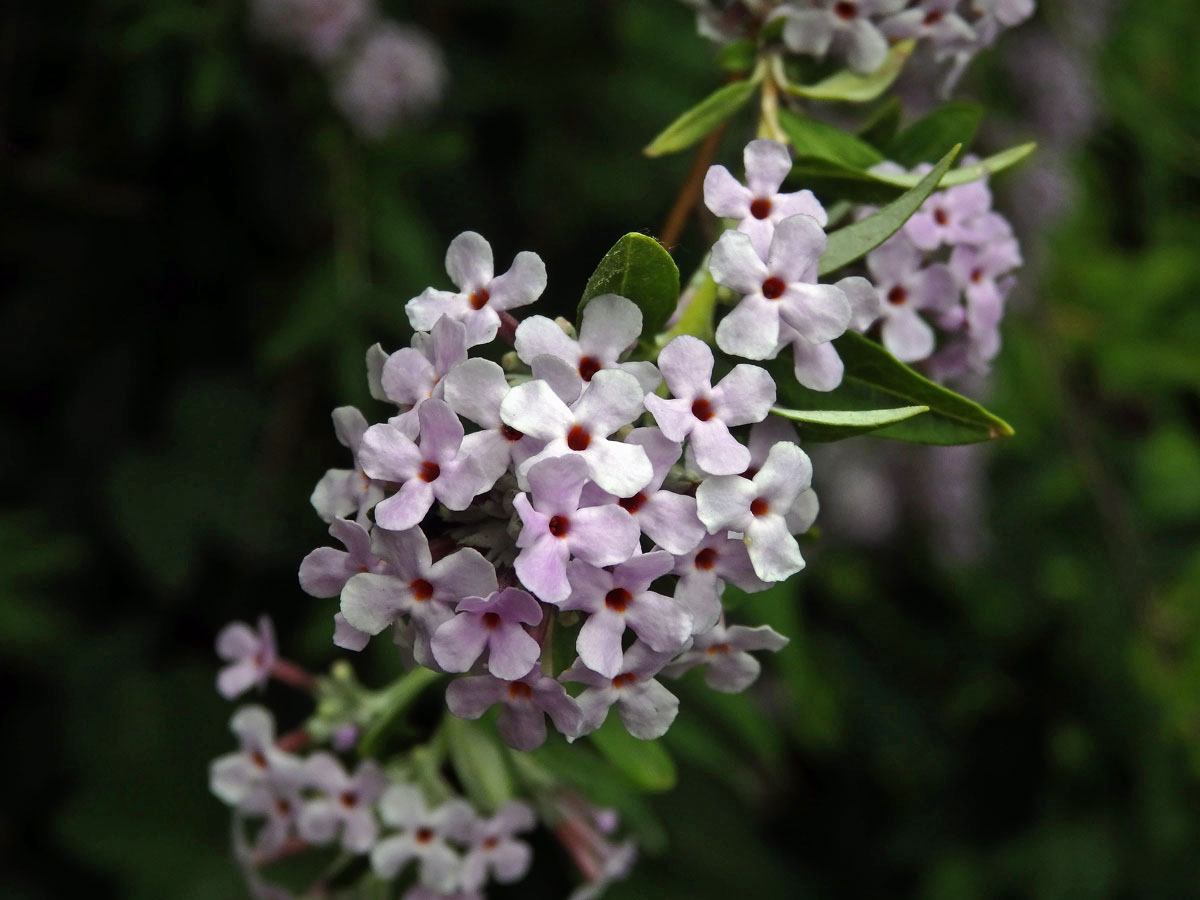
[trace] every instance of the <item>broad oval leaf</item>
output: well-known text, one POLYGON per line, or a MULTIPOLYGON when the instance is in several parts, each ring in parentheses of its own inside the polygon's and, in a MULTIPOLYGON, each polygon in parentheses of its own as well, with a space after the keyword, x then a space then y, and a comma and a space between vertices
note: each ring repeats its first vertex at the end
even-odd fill
POLYGON ((650 339, 661 330, 674 311, 680 294, 680 280, 678 268, 666 250, 653 238, 641 233, 630 233, 620 238, 601 261, 589 279, 578 308, 579 316, 591 298, 604 294, 618 294, 631 300, 639 306, 643 316, 642 338, 650 339))
POLYGON ((797 410, 777 407, 771 408, 771 413, 798 423, 802 441, 810 442, 830 442, 869 433, 928 412, 930 407, 916 405, 888 409, 866 410, 797 410))
POLYGON ((784 89, 789 93, 811 99, 863 103, 874 100, 890 87, 899 75, 916 44, 916 40, 904 40, 892 46, 883 64, 874 73, 858 74, 846 69, 812 85, 785 85, 784 89))
POLYGON ((490 730, 482 725, 452 716, 446 716, 443 721, 446 732, 446 746, 451 764, 467 796, 475 807, 488 814, 493 812, 513 798, 513 780, 502 749, 490 730))
POLYGON ((1011 426, 973 401, 927 379, 889 354, 882 346, 857 333, 849 332, 833 342, 845 366, 842 385, 830 392, 813 391, 798 384, 792 376, 788 359, 780 358, 767 365, 778 383, 779 398, 790 406, 807 410, 880 410, 898 404, 928 407, 928 412, 881 427, 873 432, 873 436, 917 443, 944 445, 975 443, 1013 435, 1011 426))
POLYGON ((956 143, 968 148, 973 140, 982 121, 984 109, 980 104, 957 102, 944 105, 906 128, 883 146, 884 155, 889 159, 907 168, 942 157, 956 143))
POLYGON ((830 234, 826 251, 819 264, 819 274, 824 275, 836 270, 860 258, 892 236, 921 206, 934 191, 952 164, 960 148, 956 146, 913 188, 871 216, 830 234))
POLYGON ((673 760, 660 741, 644 741, 634 737, 628 732, 615 714, 610 714, 602 727, 588 735, 591 741, 606 759, 640 789, 649 792, 664 792, 674 787, 677 777, 676 768, 673 760))
POLYGON ((655 157, 683 150, 699 141, 728 119, 748 102, 758 86, 758 78, 732 82, 722 87, 685 112, 663 130, 643 151, 646 156, 655 157))
POLYGON ((816 119, 797 115, 788 110, 780 109, 779 121, 798 157, 822 160, 853 169, 864 170, 885 161, 885 157, 875 148, 858 138, 833 126, 816 119))

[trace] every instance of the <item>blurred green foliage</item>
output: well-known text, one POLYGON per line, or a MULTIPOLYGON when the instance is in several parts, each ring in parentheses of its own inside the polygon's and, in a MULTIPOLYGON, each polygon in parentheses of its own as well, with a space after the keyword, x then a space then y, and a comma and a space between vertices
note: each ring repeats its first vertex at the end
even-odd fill
MULTIPOLYGON (((369 343, 404 344, 403 302, 428 284, 444 284, 440 257, 451 236, 469 227, 491 238, 501 261, 530 248, 547 259, 554 310, 570 315, 598 258, 625 232, 658 229, 688 168, 687 155, 647 161, 639 151, 671 118, 722 83, 712 48, 694 36, 686 8, 669 0, 387 2, 389 13, 429 28, 446 50, 452 74, 447 99, 429 121, 372 146, 358 141, 330 107, 325 80, 310 65, 254 40, 242 1, 77 2, 3 8, 0 108, 4 375, 14 398, 0 413, 7 509, 0 517, 0 639, 9 770, 0 828, 6 897, 228 898, 242 890, 229 854, 226 811, 206 793, 206 763, 231 745, 227 706, 214 695, 212 639, 224 621, 272 613, 288 655, 320 668, 337 657, 328 641, 332 605, 307 599, 294 581, 298 560, 326 537, 306 498, 324 468, 344 464, 327 419, 334 405, 367 402, 362 357, 369 343)), ((1079 198, 1041 253, 1040 290, 1011 315, 989 405, 1017 429, 991 456, 991 551, 974 564, 947 565, 914 515, 885 547, 812 543, 797 597, 787 587, 740 600, 735 615, 770 623, 793 639, 748 697, 715 695, 693 674, 681 682, 682 715, 664 742, 679 767, 679 786, 622 809, 653 854, 613 898, 906 896, 928 900, 1200 896, 1200 314, 1200 93, 1200 20, 1189 2, 1125 3, 1093 65, 1103 102, 1101 127, 1073 159, 1079 198)), ((548 839, 540 841, 538 874, 514 896, 562 896, 566 875, 548 839)), ((384 646, 362 656, 363 682, 385 684, 395 665, 384 646)), ((712 236, 689 230, 674 254, 686 278, 712 236)), ((289 724, 307 713, 304 702, 272 687, 268 700, 289 724)), ((999 71, 981 59, 989 102, 1008 97, 999 71)), ((548 760, 585 781, 594 768, 569 759, 548 760)), ((632 795, 603 780, 590 788, 617 801, 632 795)), ((721 158, 734 164, 740 143, 728 137, 721 158)))

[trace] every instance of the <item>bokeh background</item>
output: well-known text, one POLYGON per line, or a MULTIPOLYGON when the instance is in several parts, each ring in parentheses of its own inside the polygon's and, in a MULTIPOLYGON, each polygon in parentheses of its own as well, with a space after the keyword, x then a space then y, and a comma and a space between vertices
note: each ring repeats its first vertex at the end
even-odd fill
MULTIPOLYGON (((271 613, 288 655, 321 670, 339 656, 329 642, 331 606, 298 590, 297 562, 326 536, 307 499, 324 469, 345 464, 327 418, 336 404, 369 406, 361 361, 369 343, 405 343, 404 302, 428 284, 444 285, 440 256, 451 237, 469 227, 491 238, 500 260, 533 248, 548 261, 551 303, 570 309, 596 261, 621 233, 659 229, 690 159, 645 160, 638 151, 664 124, 719 83, 711 46, 696 36, 689 10, 673 0, 383 0, 389 16, 424 27, 444 50, 450 77, 441 103, 385 140, 363 140, 330 103, 328 78, 310 62, 255 35, 244 0, 68 0, 0 8, 0 240, 3 511, 0 515, 0 710, 7 763, 0 810, 4 897, 223 900, 244 895, 230 857, 227 811, 206 792, 207 761, 230 748, 229 706, 215 695, 213 637, 226 621, 271 613)), ((612 898, 1147 898, 1200 897, 1200 60, 1200 15, 1189 0, 1044 0, 1038 16, 976 62, 958 93, 991 104, 984 149, 1032 136, 1044 146, 1036 161, 997 182, 999 205, 1016 223, 1029 259, 992 378, 967 386, 1016 427, 1016 437, 993 446, 939 451, 865 439, 816 453, 823 533, 796 588, 751 599, 745 618, 770 622, 793 639, 750 695, 730 702, 685 682, 683 714, 666 740, 682 773, 674 792, 642 798, 633 814, 647 858, 612 898)), ((564 896, 558 863, 512 896, 564 896)), ((705 251, 706 234, 691 226, 676 251, 684 269, 705 251)), ((379 653, 363 659, 363 680, 383 684, 396 662, 379 653)), ((284 717, 304 715, 304 703, 273 687, 266 698, 284 717)), ((734 164, 746 132, 733 128, 720 156, 734 164)))

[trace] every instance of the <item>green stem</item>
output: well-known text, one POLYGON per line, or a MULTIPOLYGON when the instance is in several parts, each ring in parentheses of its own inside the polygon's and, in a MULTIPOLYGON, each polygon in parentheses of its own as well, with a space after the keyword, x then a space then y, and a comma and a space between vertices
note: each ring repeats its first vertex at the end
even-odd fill
POLYGON ((368 707, 373 714, 374 721, 366 730, 359 746, 360 755, 366 757, 374 756, 392 726, 423 691, 441 679, 443 675, 423 667, 418 667, 400 679, 387 689, 368 700, 368 707))

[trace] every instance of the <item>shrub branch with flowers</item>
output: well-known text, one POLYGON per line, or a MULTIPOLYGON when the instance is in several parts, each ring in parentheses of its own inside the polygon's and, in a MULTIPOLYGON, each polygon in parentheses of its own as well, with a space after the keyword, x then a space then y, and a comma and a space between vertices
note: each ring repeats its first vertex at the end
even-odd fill
POLYGON ((315 713, 284 735, 262 705, 242 706, 230 722, 239 748, 211 765, 211 789, 235 811, 235 851, 255 896, 401 896, 409 900, 482 897, 487 884, 519 881, 533 862, 527 833, 548 828, 576 864, 584 882, 571 897, 595 897, 634 862, 634 842, 569 771, 597 759, 572 744, 586 737, 604 760, 644 784, 672 768, 659 739, 681 712, 670 682, 696 668, 712 690, 737 694, 759 678, 762 656, 788 643, 769 623, 737 623, 721 601, 727 584, 749 594, 790 578, 805 568, 800 542, 819 514, 810 460, 800 445, 867 434, 926 444, 969 443, 1011 434, 1006 423, 945 384, 996 356, 1006 296, 1022 257, 1011 227, 992 207, 987 177, 1029 155, 1029 145, 953 168, 979 121, 973 108, 951 103, 903 129, 886 92, 918 44, 926 42, 954 77, 974 51, 1030 12, 1031 3, 941 0, 773 4, 697 4, 702 32, 723 42, 718 61, 735 79, 676 120, 646 148, 653 156, 701 144, 694 178, 680 195, 684 210, 700 199, 723 228, 699 269, 683 284, 669 251, 675 237, 626 234, 605 255, 583 290, 576 322, 529 313, 549 285, 542 258, 529 250, 498 266, 487 239, 468 230, 451 241, 444 260, 451 288, 431 287, 406 303, 412 346, 366 351, 370 394, 390 408, 376 425, 353 406, 333 411, 334 434, 350 452, 351 467, 327 471, 311 498, 334 543, 314 550, 300 564, 300 587, 313 598, 335 599, 333 642, 359 652, 373 639, 394 642, 398 679, 380 690, 364 689, 345 660, 318 678, 279 656, 269 619, 229 625, 218 638, 220 692, 231 699, 274 678, 314 695, 315 713), (744 146, 742 175, 708 162, 730 120, 757 97, 758 135, 744 146), (291 891, 267 880, 264 869, 279 859, 337 847, 317 883, 291 891), (802 104, 819 100, 864 107, 855 132, 824 122, 802 104), (434 690, 445 695, 440 723, 418 734, 408 716, 434 690))

